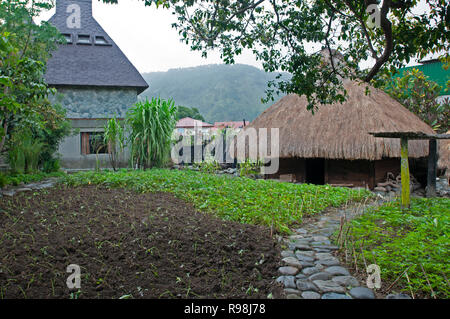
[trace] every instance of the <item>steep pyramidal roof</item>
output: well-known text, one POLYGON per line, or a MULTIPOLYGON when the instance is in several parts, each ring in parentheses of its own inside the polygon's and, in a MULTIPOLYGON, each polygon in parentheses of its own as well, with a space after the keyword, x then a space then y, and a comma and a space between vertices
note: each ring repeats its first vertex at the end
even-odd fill
POLYGON ((118 87, 127 87, 136 88, 139 94, 149 86, 144 79, 119 48, 94 18, 92 14, 92 0, 56 0, 56 12, 48 21, 57 28, 66 38, 68 44, 61 45, 48 62, 45 77, 49 85, 68 85, 118 87))

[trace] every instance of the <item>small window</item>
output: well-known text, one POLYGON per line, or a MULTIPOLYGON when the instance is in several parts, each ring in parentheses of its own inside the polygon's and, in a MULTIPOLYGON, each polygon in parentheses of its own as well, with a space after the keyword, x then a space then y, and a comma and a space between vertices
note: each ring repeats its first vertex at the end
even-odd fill
POLYGON ((95 45, 109 45, 108 41, 106 40, 104 36, 95 36, 95 45))
POLYGON ((61 34, 63 35, 65 39, 67 44, 71 44, 73 43, 72 36, 71 34, 63 33, 65 34, 61 34))
POLYGON ((94 154, 108 154, 109 150, 108 145, 104 143, 104 132, 81 132, 81 152, 83 155, 94 154))
POLYGON ((89 44, 90 46, 91 42, 91 38, 90 35, 80 35, 79 33, 78 38, 77 44, 89 44))

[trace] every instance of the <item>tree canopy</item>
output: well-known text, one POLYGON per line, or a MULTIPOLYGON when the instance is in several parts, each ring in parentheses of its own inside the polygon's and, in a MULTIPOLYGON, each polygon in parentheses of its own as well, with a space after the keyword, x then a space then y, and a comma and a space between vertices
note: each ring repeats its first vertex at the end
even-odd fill
MULTIPOLYGON (((49 10, 52 6, 49 0, 30 1, 6 0, 0 2, 0 126, 0 153, 16 133, 19 134, 30 131, 30 139, 45 139, 45 145, 41 153, 41 159, 46 156, 46 161, 54 153, 60 139, 68 133, 69 129, 65 117, 65 112, 60 106, 52 106, 47 98, 49 94, 54 94, 55 90, 48 87, 44 77, 46 63, 52 52, 56 48, 59 41, 64 41, 57 29, 45 22, 39 25, 35 24, 33 20, 43 10, 49 10)), ((9 142, 11 148, 16 146, 14 142, 9 142)))
MULTIPOLYGON (((232 65, 210 65, 167 70, 167 72, 152 72, 143 74, 144 79, 152 85, 140 95, 140 99, 159 97, 166 99, 173 98, 178 105, 198 109, 204 119, 182 113, 181 118, 186 116, 211 123, 223 121, 240 121, 245 120, 250 121, 254 119, 270 105, 261 103, 268 82, 276 78, 276 73, 267 73, 255 67, 241 64, 232 65)), ((283 74, 286 78, 289 74, 283 74)))
MULTIPOLYGON (((262 61, 264 69, 269 72, 280 71, 292 73, 290 80, 269 81, 268 98, 272 97, 273 92, 294 93, 307 96, 310 108, 319 103, 330 103, 344 100, 346 93, 342 85, 342 78, 359 79, 369 83, 381 74, 402 66, 416 58, 420 59, 431 53, 446 52, 441 54, 441 58, 449 59, 450 19, 450 4, 445 0, 384 0, 381 5, 375 0, 234 0, 219 1, 205 0, 143 0, 146 5, 155 5, 172 10, 177 17, 177 22, 171 25, 178 30, 183 41, 190 45, 193 50, 200 50, 205 57, 209 49, 218 48, 225 63, 234 63, 234 57, 246 49, 252 50, 258 60, 262 61), (365 61, 372 64, 368 69, 362 69, 360 64, 365 61)), ((117 3, 118 0, 103 0, 104 2, 117 3)))
POLYGON ((183 118, 189 117, 197 120, 204 121, 205 121, 204 117, 203 117, 198 109, 194 107, 177 106, 177 111, 176 120, 179 120, 183 118))

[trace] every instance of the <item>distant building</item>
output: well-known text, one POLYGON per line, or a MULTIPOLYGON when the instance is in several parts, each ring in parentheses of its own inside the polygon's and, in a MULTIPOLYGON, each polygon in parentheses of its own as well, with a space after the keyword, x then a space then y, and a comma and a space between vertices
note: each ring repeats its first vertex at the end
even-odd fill
POLYGON ((248 123, 248 122, 244 120, 245 121, 237 121, 219 122, 215 122, 214 127, 218 129, 229 128, 235 129, 236 130, 244 128, 248 123))
POLYGON ((45 77, 48 84, 57 89, 58 94, 62 94, 61 100, 57 95, 52 97, 53 102, 60 102, 67 110, 67 116, 72 122, 72 126, 79 129, 79 133, 74 136, 67 137, 59 146, 63 168, 94 168, 98 158, 103 165, 108 165, 108 147, 98 142, 102 140, 103 127, 107 120, 114 116, 123 118, 127 110, 137 102, 137 96, 149 86, 141 75, 94 18, 92 14, 92 0, 56 0, 56 12, 48 21, 57 28, 66 39, 67 43, 60 46, 48 62, 45 77))
POLYGON ((207 133, 205 134, 210 133, 211 129, 215 126, 214 125, 198 120, 190 118, 191 117, 187 117, 179 120, 176 125, 176 129, 178 133, 185 135, 193 134, 196 132, 207 133))

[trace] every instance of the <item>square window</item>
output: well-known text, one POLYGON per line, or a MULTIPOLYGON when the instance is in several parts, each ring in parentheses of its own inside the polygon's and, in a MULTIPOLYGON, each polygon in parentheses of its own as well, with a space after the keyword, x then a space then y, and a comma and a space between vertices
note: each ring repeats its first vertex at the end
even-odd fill
POLYGON ((110 45, 104 36, 95 36, 95 45, 110 45))
POLYGON ((72 44, 73 42, 72 38, 72 34, 64 33, 62 34, 65 39, 67 44, 72 44))
POLYGON ((109 149, 108 145, 104 141, 104 132, 81 132, 81 154, 85 155, 92 154, 109 154, 109 149))
POLYGON ((86 44, 90 45, 91 43, 91 39, 90 35, 83 35, 79 34, 78 37, 77 44, 86 44))

